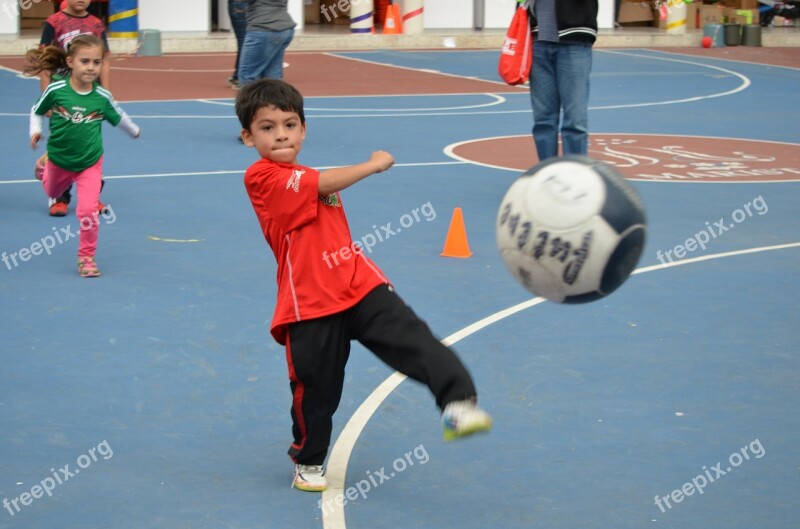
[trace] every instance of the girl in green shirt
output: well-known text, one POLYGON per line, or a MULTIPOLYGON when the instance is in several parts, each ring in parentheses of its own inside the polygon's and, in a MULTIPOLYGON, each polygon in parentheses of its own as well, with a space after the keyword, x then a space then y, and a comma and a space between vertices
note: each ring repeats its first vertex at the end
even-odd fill
POLYGON ((54 72, 65 67, 69 69, 68 75, 49 84, 30 111, 30 145, 35 149, 42 136, 44 117, 51 110, 50 129, 47 144, 48 157, 42 176, 43 187, 48 196, 54 198, 60 196, 68 186, 74 183, 77 189, 78 205, 76 211, 80 226, 78 258, 78 269, 81 277, 96 277, 101 275, 94 258, 97 244, 100 213, 97 209, 101 185, 103 152, 102 133, 102 122, 106 121, 121 128, 133 138, 139 138, 140 129, 117 104, 111 93, 96 83, 102 67, 105 48, 102 39, 89 35, 81 35, 72 40, 67 53, 58 47, 49 46, 41 50, 30 50, 26 55, 29 65, 24 72, 33 76, 44 70, 54 72))

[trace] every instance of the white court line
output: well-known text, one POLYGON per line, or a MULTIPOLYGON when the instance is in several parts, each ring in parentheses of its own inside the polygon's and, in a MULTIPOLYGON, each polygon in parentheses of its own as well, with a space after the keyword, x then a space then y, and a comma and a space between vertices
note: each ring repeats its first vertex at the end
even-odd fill
POLYGON ((320 111, 343 112, 347 111, 358 112, 403 112, 426 111, 461 110, 476 108, 482 108, 494 106, 506 102, 506 99, 498 94, 485 93, 476 95, 484 95, 494 100, 491 102, 473 105, 467 105, 447 107, 411 108, 370 108, 366 109, 348 108, 312 108, 314 107, 305 108, 306 111, 320 111))
POLYGON ((231 69, 230 68, 218 70, 216 69, 184 69, 162 68, 149 68, 127 67, 112 66, 112 70, 138 71, 147 72, 179 73, 230 73, 231 69))
MULTIPOLYGON (((305 112, 323 111, 338 112, 362 112, 366 113, 375 112, 404 112, 426 111, 461 110, 477 108, 485 108, 501 104, 506 102, 506 98, 497 94, 487 93, 482 94, 462 94, 472 96, 479 95, 483 95, 493 99, 490 102, 473 105, 465 105, 449 107, 409 108, 338 108, 330 108, 304 107, 305 112)), ((226 106, 234 106, 235 103, 222 100, 198 99, 198 102, 215 105, 226 106)), ((420 96, 405 94, 402 97, 432 97, 428 95, 420 96)), ((343 116, 325 116, 328 117, 345 117, 343 116)), ((448 97, 453 94, 447 94, 448 97)), ((308 116, 316 118, 317 116, 308 116)), ((331 96, 337 98, 339 96, 331 96)), ((444 94, 437 94, 441 96, 444 94)))
MULTIPOLYGON (((235 174, 243 175, 246 170, 222 170, 220 171, 188 172, 162 173, 137 174, 110 176, 103 176, 104 180, 129 179, 143 179, 173 177, 198 176, 209 176, 235 174)), ((442 162, 426 162, 404 163, 397 163, 392 166, 393 168, 412 167, 424 167, 446 165, 462 165, 466 162, 454 161, 446 161, 442 162)), ((0 185, 7 184, 15 184, 42 183, 38 180, 34 179, 27 179, 23 180, 0 180, 0 185)), ((339 167, 340 166, 319 166, 315 168, 320 171, 339 167)))
MULTIPOLYGON (((235 51, 219 51, 221 52, 193 53, 171 52, 162 54, 163 57, 183 58, 186 57, 213 57, 217 58, 224 57, 235 57, 236 53, 235 51)), ((294 55, 304 55, 323 54, 326 52, 318 51, 301 51, 290 51, 286 53, 287 57, 294 55)), ((120 58, 112 57, 111 61, 123 61, 128 59, 126 58, 120 58)))
POLYGON ((31 76, 25 75, 22 71, 3 66, 0 66, 0 70, 9 72, 13 74, 18 78, 26 80, 32 80, 39 81, 39 76, 31 76))
POLYGON ((749 78, 737 72, 720 67, 686 60, 661 57, 656 57, 628 52, 606 50, 606 53, 647 59, 661 61, 673 62, 692 65, 717 70, 722 72, 739 78, 742 82, 739 86, 727 91, 712 94, 658 102, 590 107, 590 109, 599 110, 653 106, 675 104, 698 101, 731 95, 742 91, 746 89, 750 86, 751 82, 749 78))
MULTIPOLYGON (((327 506, 322 511, 323 529, 346 529, 344 510, 335 500, 336 496, 343 497, 347 465, 356 442, 367 423, 380 405, 407 376, 394 372, 379 385, 363 402, 348 421, 336 441, 331 451, 327 467, 328 489, 322 493, 322 505, 327 506)), ((497 312, 486 317, 454 333, 441 341, 446 345, 451 345, 507 317, 544 302, 545 298, 537 297, 497 312)), ((720 253, 636 269, 632 274, 638 274, 715 259, 768 251, 800 247, 800 242, 720 253)))
MULTIPOLYGON (((798 71, 800 71, 800 68, 775 64, 751 62, 729 58, 717 57, 707 57, 706 60, 716 60, 729 62, 733 62, 739 64, 770 68, 780 68, 798 71)), ((699 57, 691 54, 684 54, 679 52, 659 50, 660 49, 647 49, 646 51, 653 53, 657 53, 676 56, 691 57, 699 57)))
MULTIPOLYGON (((655 102, 590 107, 589 110, 600 110, 643 107, 691 102, 731 95, 744 90, 751 85, 750 79, 743 75, 728 69, 703 63, 671 58, 642 55, 630 52, 604 50, 604 52, 619 55, 628 56, 659 61, 675 62, 719 71, 739 78, 743 82, 737 87, 728 91, 693 97, 655 102)), ((504 82, 495 81, 445 73, 433 70, 422 70, 413 68, 382 63, 364 59, 342 56, 335 53, 328 54, 343 59, 353 60, 365 63, 415 71, 425 71, 430 73, 452 77, 493 83, 507 86, 504 82)))
POLYGON ((196 101, 201 103, 214 105, 218 105, 232 107, 235 105, 235 101, 220 100, 208 99, 197 99, 196 101))
POLYGON ((409 67, 383 63, 370 60, 340 55, 336 53, 329 52, 324 54, 327 55, 342 59, 380 66, 417 72, 424 71, 422 72, 460 79, 465 79, 504 86, 508 86, 504 81, 498 80, 489 80, 441 72, 440 71, 423 69, 409 67))

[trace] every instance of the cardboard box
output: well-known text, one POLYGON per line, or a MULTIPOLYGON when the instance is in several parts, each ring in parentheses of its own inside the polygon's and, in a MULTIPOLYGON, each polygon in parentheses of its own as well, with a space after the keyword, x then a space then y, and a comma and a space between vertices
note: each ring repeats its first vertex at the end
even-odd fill
POLYGON ((723 4, 727 7, 738 9, 748 9, 746 10, 755 9, 759 9, 759 0, 723 0, 723 4))
POLYGON ((48 1, 42 0, 23 0, 22 2, 15 0, 18 4, 20 12, 20 29, 34 29, 41 30, 47 18, 55 12, 54 4, 48 1))
POLYGON ((37 18, 27 17, 20 19, 20 29, 29 29, 42 30, 45 24, 46 18, 37 18))
POLYGON ((304 0, 304 22, 307 24, 319 24, 321 21, 321 0, 304 0))
POLYGON ((748 25, 759 24, 759 10, 751 10, 730 8, 726 8, 724 11, 726 23, 730 23, 744 25, 748 25))
POLYGON ((698 18, 697 20, 698 28, 701 29, 708 24, 720 24, 724 23, 724 7, 719 5, 703 5, 698 7, 698 18))
POLYGON ((619 14, 617 21, 620 23, 645 22, 651 22, 654 18, 652 3, 647 1, 641 2, 629 1, 625 1, 620 4, 619 14))
POLYGON ((42 0, 35 1, 33 0, 23 0, 22 2, 18 2, 22 18, 38 18, 45 19, 55 12, 54 4, 48 1, 42 0))

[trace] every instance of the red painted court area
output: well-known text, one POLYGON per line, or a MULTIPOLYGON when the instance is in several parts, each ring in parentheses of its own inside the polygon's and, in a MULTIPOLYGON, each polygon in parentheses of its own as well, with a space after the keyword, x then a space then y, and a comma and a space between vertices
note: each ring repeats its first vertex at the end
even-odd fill
MULTIPOLYGON (((321 53, 289 53, 285 57, 290 66, 284 70, 285 80, 293 84, 306 96, 354 96, 408 94, 448 94, 453 93, 516 92, 520 89, 501 84, 373 63, 321 53)), ((176 54, 157 57, 117 56, 112 58, 111 90, 118 101, 229 98, 235 97, 236 92, 230 88, 226 80, 232 73, 235 55, 228 53, 220 54, 176 54)), ((1 57, 0 65, 20 72, 25 64, 22 57, 1 57)))
MULTIPOLYGON (((375 63, 323 52, 298 52, 285 55, 290 67, 285 69, 285 79, 296 86, 305 96, 344 96, 480 93, 516 93, 527 89, 523 87, 511 87, 501 83, 375 63)), ((112 70, 111 89, 118 101, 229 98, 235 97, 236 92, 228 86, 226 79, 232 74, 234 55, 230 53, 213 54, 172 54, 155 57, 140 57, 133 55, 112 55, 112 70)), ((701 57, 741 61, 787 67, 800 68, 800 55, 795 48, 771 48, 737 47, 704 49, 699 48, 670 48, 663 51, 701 57)), ((24 65, 23 57, 0 57, 0 66, 21 71, 24 65)))

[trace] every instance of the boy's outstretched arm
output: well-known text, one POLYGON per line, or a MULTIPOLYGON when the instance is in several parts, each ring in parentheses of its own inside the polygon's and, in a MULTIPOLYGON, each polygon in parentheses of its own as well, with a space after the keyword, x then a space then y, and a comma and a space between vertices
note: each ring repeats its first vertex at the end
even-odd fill
POLYGON ((340 191, 367 177, 387 170, 393 165, 395 160, 391 154, 385 151, 376 151, 372 153, 369 161, 350 166, 340 167, 320 172, 318 189, 319 195, 325 195, 340 191))

